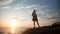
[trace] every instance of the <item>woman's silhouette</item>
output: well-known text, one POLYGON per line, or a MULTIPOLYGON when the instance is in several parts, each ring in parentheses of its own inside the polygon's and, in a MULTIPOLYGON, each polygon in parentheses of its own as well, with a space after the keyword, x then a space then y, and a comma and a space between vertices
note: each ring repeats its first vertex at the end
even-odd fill
POLYGON ((32 19, 34 23, 34 29, 35 27, 35 20, 40 28, 38 21, 37 14, 36 15, 36 10, 33 10, 32 17, 34 18, 32 19))

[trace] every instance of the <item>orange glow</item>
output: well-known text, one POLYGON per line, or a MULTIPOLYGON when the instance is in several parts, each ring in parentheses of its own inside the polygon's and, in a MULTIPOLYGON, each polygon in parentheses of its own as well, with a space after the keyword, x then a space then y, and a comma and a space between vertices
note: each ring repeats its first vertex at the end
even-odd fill
POLYGON ((17 24, 16 20, 11 19, 10 21, 9 19, 9 22, 10 26, 14 27, 18 25, 17 24))
POLYGON ((13 19, 9 18, 11 19, 8 19, 8 23, 11 28, 11 33, 13 34, 16 26, 18 25, 17 20, 13 19))

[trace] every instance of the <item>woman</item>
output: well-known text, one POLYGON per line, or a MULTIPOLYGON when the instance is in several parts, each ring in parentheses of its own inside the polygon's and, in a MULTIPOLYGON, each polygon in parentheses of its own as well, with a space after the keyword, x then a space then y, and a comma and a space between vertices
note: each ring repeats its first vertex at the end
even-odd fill
POLYGON ((40 28, 38 21, 37 14, 36 15, 36 10, 34 10, 32 14, 33 19, 32 19, 34 23, 34 29, 35 27, 35 20, 40 28))

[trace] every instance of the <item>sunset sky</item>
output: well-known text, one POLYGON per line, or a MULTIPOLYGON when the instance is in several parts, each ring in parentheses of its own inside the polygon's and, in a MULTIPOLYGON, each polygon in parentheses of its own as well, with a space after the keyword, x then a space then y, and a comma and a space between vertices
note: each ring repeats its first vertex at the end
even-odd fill
POLYGON ((5 26, 8 22, 8 26, 10 21, 11 24, 14 20, 14 24, 16 21, 16 24, 18 24, 22 26, 22 25, 27 26, 28 25, 29 26, 33 25, 32 22, 32 16, 31 15, 33 10, 35 9, 38 17, 38 20, 41 26, 45 25, 49 25, 53 23, 51 22, 57 21, 55 20, 60 21, 60 11, 59 13, 60 9, 59 5, 60 6, 59 0, 0 0, 0 25, 4 24, 5 26), (11 22, 11 20, 12 20, 12 21, 11 22))

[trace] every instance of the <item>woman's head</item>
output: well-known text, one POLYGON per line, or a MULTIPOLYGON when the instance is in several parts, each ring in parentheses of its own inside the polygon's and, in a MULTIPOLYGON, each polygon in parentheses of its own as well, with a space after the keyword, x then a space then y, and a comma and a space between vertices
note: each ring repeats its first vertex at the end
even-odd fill
POLYGON ((36 10, 32 11, 35 12, 36 12, 36 10))

